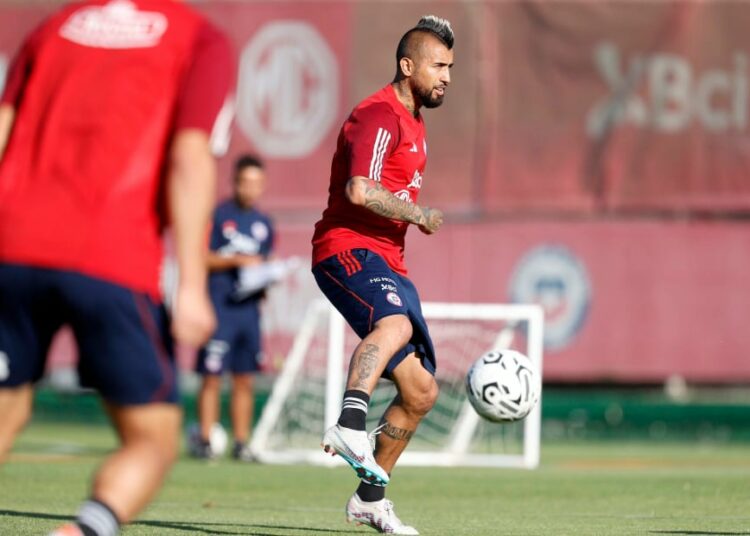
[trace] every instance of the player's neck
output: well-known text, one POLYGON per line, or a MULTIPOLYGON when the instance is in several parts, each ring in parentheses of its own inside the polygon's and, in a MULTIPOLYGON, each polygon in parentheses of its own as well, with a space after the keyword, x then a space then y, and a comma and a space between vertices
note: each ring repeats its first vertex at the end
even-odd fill
POLYGON ((245 203, 244 203, 236 196, 235 195, 234 200, 235 204, 241 209, 245 211, 253 210, 255 206, 254 202, 249 204, 245 203))
POLYGON ((392 84, 397 98, 414 117, 417 117, 419 113, 419 107, 417 104, 413 94, 406 80, 402 80, 400 81, 394 81, 392 84))

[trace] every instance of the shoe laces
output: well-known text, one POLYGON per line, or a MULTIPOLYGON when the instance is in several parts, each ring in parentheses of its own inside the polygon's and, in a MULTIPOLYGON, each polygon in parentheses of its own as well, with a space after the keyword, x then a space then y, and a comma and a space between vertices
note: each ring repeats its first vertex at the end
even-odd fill
POLYGON ((403 526, 403 524, 400 520, 395 513, 394 506, 393 502, 387 499, 384 499, 383 507, 386 513, 388 521, 392 524, 396 526, 403 526))
MULTIPOLYGON (((376 445, 376 440, 377 440, 376 436, 380 434, 387 423, 383 423, 378 426, 369 433, 367 437, 374 453, 376 445)), ((392 502, 391 505, 392 507, 392 502)))

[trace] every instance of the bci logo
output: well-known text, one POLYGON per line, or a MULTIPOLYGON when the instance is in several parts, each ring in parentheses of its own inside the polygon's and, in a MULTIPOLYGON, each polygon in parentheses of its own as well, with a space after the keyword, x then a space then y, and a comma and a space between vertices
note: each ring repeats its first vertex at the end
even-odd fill
POLYGON ((339 94, 339 78, 337 61, 329 46, 314 27, 302 21, 274 21, 262 27, 243 50, 240 60, 237 119, 239 127, 266 156, 286 158, 302 158, 314 151, 326 135, 336 117, 339 94))
POLYGON ((609 130, 623 123, 628 123, 641 127, 648 126, 662 132, 671 133, 683 131, 695 121, 712 132, 720 132, 732 130, 741 131, 747 127, 747 109, 748 91, 747 58, 744 53, 735 52, 728 67, 697 72, 687 59, 673 53, 658 53, 650 55, 633 56, 627 64, 614 43, 602 43, 595 48, 594 58, 597 69, 609 87, 610 95, 596 104, 589 112, 586 126, 588 135, 593 138, 599 138, 609 130))

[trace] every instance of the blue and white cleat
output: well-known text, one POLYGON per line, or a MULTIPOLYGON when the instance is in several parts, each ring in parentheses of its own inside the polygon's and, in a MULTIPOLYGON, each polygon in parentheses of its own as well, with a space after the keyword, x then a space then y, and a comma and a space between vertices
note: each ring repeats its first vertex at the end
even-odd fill
POLYGON ((372 502, 361 501, 356 493, 349 499, 346 508, 347 522, 354 522, 359 525, 365 525, 370 527, 381 533, 401 535, 419 535, 419 532, 413 527, 406 525, 396 516, 392 502, 388 499, 372 502))
POLYGON ((374 485, 385 486, 389 481, 389 475, 377 463, 374 458, 371 444, 366 432, 342 427, 337 424, 327 430, 324 435, 321 444, 325 452, 333 455, 338 454, 350 464, 360 478, 374 485))

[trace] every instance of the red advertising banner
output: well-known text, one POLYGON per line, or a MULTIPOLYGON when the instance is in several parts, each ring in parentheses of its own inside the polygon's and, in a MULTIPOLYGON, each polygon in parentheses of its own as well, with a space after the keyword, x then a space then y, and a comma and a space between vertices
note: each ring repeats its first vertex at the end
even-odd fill
POLYGON ((486 7, 495 22, 499 74, 494 85, 486 86, 485 103, 496 103, 495 121, 488 125, 494 148, 486 163, 483 201, 486 210, 561 209, 580 211, 602 209, 650 210, 747 211, 750 201, 750 181, 746 180, 750 159, 746 148, 748 129, 748 63, 750 5, 734 2, 539 2, 503 2, 486 7))
POLYGON ((750 297, 750 237, 744 224, 721 222, 695 222, 623 221, 619 222, 520 223, 508 222, 447 226, 431 238, 413 232, 408 245, 408 261, 413 279, 425 300, 450 301, 539 303, 545 308, 545 379, 550 380, 579 381, 662 381, 672 375, 680 375, 692 381, 750 382, 750 342, 745 325, 750 297))

